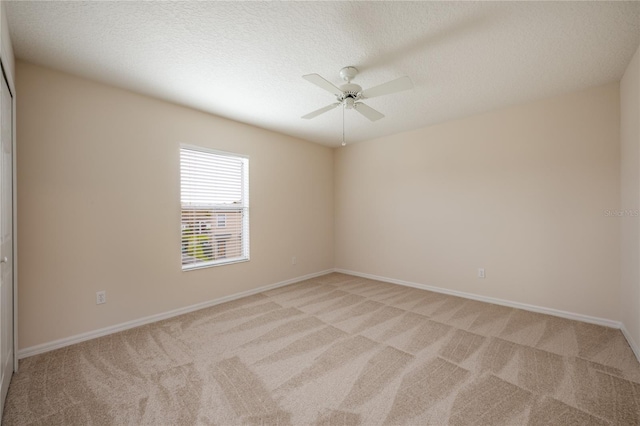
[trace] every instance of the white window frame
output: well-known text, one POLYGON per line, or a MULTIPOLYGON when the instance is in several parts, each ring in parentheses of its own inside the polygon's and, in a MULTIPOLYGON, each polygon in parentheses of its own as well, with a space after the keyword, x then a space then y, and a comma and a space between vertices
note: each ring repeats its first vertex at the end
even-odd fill
MULTIPOLYGON (((245 155, 221 151, 203 147, 185 144, 180 144, 179 156, 180 160, 179 171, 180 169, 180 197, 181 223, 181 238, 180 247, 182 270, 185 271, 250 261, 250 256, 249 209, 249 157, 245 155), (231 204, 209 204, 205 205, 192 203, 183 203, 183 173, 182 158, 183 150, 196 151, 199 153, 208 154, 221 157, 232 157, 233 159, 242 161, 241 182, 241 199, 239 204, 235 203, 231 204), (218 218, 222 213, 226 216, 231 211, 238 210, 241 214, 241 228, 240 239, 241 255, 239 256, 220 258, 212 260, 198 260, 188 263, 184 263, 186 254, 182 251, 185 243, 184 233, 186 226, 183 217, 184 207, 199 208, 206 210, 211 210, 211 214, 216 214, 216 225, 218 225, 218 218), (216 211, 223 211, 217 214, 216 211)), ((213 231, 219 227, 212 227, 211 244, 217 251, 217 245, 213 231)), ((225 228, 229 219, 225 216, 225 228)))

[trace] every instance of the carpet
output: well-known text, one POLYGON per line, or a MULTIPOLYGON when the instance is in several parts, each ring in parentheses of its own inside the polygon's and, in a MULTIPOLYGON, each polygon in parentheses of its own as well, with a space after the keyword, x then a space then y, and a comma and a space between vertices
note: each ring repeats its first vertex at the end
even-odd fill
POLYGON ((640 367, 620 330, 342 274, 333 273, 198 311, 24 359, 11 384, 3 418, 3 424, 187 425, 194 424, 223 425, 574 425, 640 424, 640 367))

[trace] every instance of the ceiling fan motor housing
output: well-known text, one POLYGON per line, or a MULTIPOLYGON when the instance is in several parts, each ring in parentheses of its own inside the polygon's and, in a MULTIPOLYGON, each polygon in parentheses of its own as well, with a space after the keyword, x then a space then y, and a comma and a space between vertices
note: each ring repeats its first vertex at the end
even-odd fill
MULTIPOLYGON (((336 98, 340 102, 344 102, 348 100, 356 101, 360 99, 362 90, 361 86, 356 84, 349 83, 341 85, 340 90, 344 93, 336 98)), ((346 105, 347 108, 352 108, 348 102, 346 105)), ((351 101, 351 106, 353 103, 351 101)))

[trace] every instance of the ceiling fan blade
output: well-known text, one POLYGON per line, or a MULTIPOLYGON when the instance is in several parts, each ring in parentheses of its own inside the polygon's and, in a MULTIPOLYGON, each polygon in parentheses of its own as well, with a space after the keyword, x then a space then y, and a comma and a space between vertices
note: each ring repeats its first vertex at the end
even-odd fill
POLYGON ((303 116, 300 118, 306 119, 310 119, 329 111, 337 107, 337 106, 341 104, 337 102, 327 106, 314 111, 303 116))
POLYGON ((380 119, 385 117, 383 114, 365 104, 361 102, 357 102, 354 106, 357 111, 371 121, 376 121, 380 119))
POLYGON ((337 96, 343 95, 343 92, 337 87, 319 75, 317 74, 309 74, 303 76, 304 79, 329 92, 337 96))
POLYGON ((371 98, 381 96, 398 92, 411 89, 413 88, 413 84, 408 76, 405 76, 379 85, 369 89, 364 90, 362 93, 362 98, 371 98))

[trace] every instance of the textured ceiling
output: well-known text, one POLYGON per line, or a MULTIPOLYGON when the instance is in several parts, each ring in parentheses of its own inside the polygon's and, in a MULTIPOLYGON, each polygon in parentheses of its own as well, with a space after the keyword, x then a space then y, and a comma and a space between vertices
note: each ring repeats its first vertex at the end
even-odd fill
POLYGON ((333 96, 301 78, 302 74, 317 73, 337 85, 341 83, 338 71, 349 64, 361 70, 355 81, 365 89, 407 74, 414 82, 414 90, 368 100, 368 104, 387 116, 373 124, 353 110, 346 110, 346 136, 348 142, 362 141, 518 103, 619 80, 640 42, 640 2, 220 2, 85 2, 6 2, 12 41, 18 58, 203 110, 218 115, 331 146, 341 144, 342 114, 340 107, 309 121, 299 117, 334 101, 333 96))

